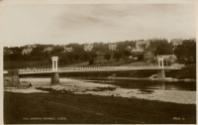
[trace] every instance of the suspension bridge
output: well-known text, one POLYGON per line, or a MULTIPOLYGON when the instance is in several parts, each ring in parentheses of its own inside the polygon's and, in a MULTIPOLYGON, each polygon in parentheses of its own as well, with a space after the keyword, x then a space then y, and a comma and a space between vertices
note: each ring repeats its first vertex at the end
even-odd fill
MULTIPOLYGON (((20 75, 24 75, 22 76, 29 75, 37 75, 48 74, 52 74, 52 81, 55 82, 59 82, 59 74, 64 73, 78 73, 95 72, 111 72, 130 71, 147 70, 156 70, 161 71, 161 77, 164 78, 165 78, 165 71, 168 70, 178 70, 182 68, 182 67, 169 66, 165 66, 164 64, 164 60, 163 58, 159 58, 158 61, 158 65, 154 66, 90 66, 72 67, 58 67, 58 57, 54 56, 56 57, 52 57, 52 63, 51 67, 47 68, 31 68, 19 69, 18 68, 17 73, 13 73, 11 74, 15 74, 14 77, 19 78, 20 75)), ((4 74, 9 74, 9 71, 4 71, 4 74)))
POLYGON ((89 66, 85 67, 61 67, 57 69, 59 70, 55 71, 51 68, 35 68, 19 69, 19 75, 26 75, 43 74, 47 74, 56 72, 61 73, 70 73, 77 72, 81 73, 86 72, 104 72, 115 71, 113 72, 120 71, 125 71, 142 70, 178 70, 181 68, 179 67, 165 66, 164 68, 157 66, 137 66, 139 67, 131 66, 89 66))

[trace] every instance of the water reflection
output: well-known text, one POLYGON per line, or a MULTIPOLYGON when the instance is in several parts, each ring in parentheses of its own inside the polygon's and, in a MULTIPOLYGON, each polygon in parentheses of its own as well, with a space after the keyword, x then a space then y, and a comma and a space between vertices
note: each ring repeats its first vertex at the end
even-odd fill
POLYGON ((99 79, 101 80, 97 79, 97 80, 93 78, 89 79, 86 79, 86 80, 98 83, 102 83, 109 84, 117 85, 123 88, 128 88, 139 89, 141 91, 147 92, 151 91, 152 92, 151 90, 181 90, 192 91, 196 91, 196 82, 169 82, 157 81, 153 81, 137 80, 109 80, 99 79))
POLYGON ((118 89, 114 92, 120 94, 121 97, 133 97, 143 99, 152 100, 156 100, 170 102, 178 103, 183 104, 195 104, 196 102, 196 82, 167 82, 139 80, 103 80, 98 80, 92 79, 91 81, 96 83, 111 84, 116 85, 122 87, 118 89))

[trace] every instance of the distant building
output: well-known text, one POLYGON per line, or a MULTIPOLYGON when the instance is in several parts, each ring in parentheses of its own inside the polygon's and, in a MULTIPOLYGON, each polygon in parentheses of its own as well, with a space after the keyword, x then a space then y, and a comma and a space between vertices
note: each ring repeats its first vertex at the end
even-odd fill
POLYGON ((183 40, 181 39, 173 39, 170 41, 174 48, 182 44, 183 42, 183 40))
POLYGON ((48 47, 44 48, 43 52, 51 53, 49 52, 53 51, 53 47, 48 47))
POLYGON ((4 49, 4 53, 10 55, 8 54, 13 54, 13 51, 11 49, 5 48, 4 49))
POLYGON ((114 51, 117 49, 117 44, 116 43, 112 43, 110 44, 109 45, 109 50, 114 51))
POLYGON ((23 54, 21 55, 27 55, 31 54, 31 53, 33 49, 33 47, 29 46, 28 46, 24 48, 21 53, 23 54))
POLYGON ((129 44, 126 48, 127 50, 131 50, 132 48, 129 44))
POLYGON ((64 49, 63 53, 64 52, 72 52, 74 50, 72 49, 74 48, 70 47, 65 46, 64 49))
POLYGON ((88 52, 92 51, 93 47, 93 44, 85 44, 84 47, 84 51, 88 52))
POLYGON ((23 47, 28 48, 33 48, 33 49, 37 47, 37 45, 35 44, 31 45, 27 45, 23 47))
POLYGON ((127 51, 132 52, 133 51, 133 47, 130 45, 129 44, 126 48, 127 51))
POLYGON ((150 42, 148 41, 140 40, 142 41, 137 41, 135 45, 135 48, 131 51, 134 52, 144 52, 145 48, 147 48, 150 44, 150 42))

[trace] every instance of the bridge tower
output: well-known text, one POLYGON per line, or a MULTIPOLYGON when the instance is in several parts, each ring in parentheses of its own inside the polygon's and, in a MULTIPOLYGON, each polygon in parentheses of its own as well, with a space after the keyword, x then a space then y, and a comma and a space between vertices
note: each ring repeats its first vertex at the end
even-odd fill
POLYGON ((8 76, 10 80, 9 85, 10 86, 15 87, 19 87, 20 85, 19 71, 16 69, 12 70, 9 70, 8 72, 8 76))
POLYGON ((60 82, 59 79, 58 66, 58 56, 53 56, 52 58, 51 56, 52 64, 52 70, 53 74, 52 72, 51 83, 52 85, 57 84, 61 83, 60 82))
POLYGON ((163 57, 159 57, 158 55, 158 66, 160 67, 161 71, 161 78, 165 78, 166 76, 165 75, 164 62, 164 58, 163 57))

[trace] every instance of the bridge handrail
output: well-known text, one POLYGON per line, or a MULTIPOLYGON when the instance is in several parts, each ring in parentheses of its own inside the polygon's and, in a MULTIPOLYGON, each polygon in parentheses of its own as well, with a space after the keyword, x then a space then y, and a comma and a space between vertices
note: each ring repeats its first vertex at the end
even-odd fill
MULTIPOLYGON (((80 67, 61 67, 57 70, 62 72, 66 71, 70 72, 75 71, 110 71, 108 70, 112 71, 116 71, 121 70, 119 71, 126 70, 133 70, 131 69, 136 70, 143 69, 147 70, 152 69, 150 70, 154 69, 158 70, 163 69, 162 67, 156 66, 137 66, 139 67, 135 66, 89 66, 85 67, 84 66, 80 67)), ((23 69, 19 69, 19 73, 31 73, 44 72, 42 73, 48 72, 52 72, 52 69, 50 68, 27 68, 23 69)), ((179 69, 182 67, 169 66, 165 66, 164 69, 166 70, 169 69, 179 69)))

